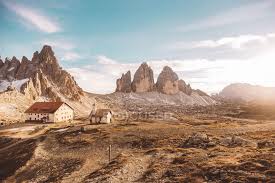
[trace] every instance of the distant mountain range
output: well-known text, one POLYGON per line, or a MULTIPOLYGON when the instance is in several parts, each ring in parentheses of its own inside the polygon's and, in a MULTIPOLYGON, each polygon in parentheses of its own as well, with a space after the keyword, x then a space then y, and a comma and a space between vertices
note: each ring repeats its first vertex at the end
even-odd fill
POLYGON ((250 102, 255 102, 266 103, 275 102, 275 87, 266 87, 244 83, 234 83, 236 84, 232 84, 226 87, 219 93, 219 97, 225 99, 230 100, 250 102))
POLYGON ((50 46, 44 45, 40 52, 35 51, 31 60, 24 56, 20 62, 15 56, 11 59, 6 58, 5 61, 0 60, 0 120, 4 120, 13 122, 20 121, 25 110, 35 101, 64 101, 74 108, 77 116, 85 116, 89 114, 95 101, 94 98, 87 96, 85 92, 78 85, 72 76, 66 71, 61 68, 55 55, 54 52, 50 46))
POLYGON ((117 85, 115 94, 105 95, 109 98, 113 98, 118 104, 122 104, 129 105, 129 103, 135 104, 146 105, 211 105, 217 102, 209 96, 204 92, 199 89, 195 90, 191 88, 190 84, 186 84, 184 80, 178 78, 178 76, 169 66, 165 66, 162 71, 159 75, 156 82, 154 82, 154 77, 153 71, 149 65, 144 62, 138 68, 134 75, 133 80, 131 78, 131 73, 129 70, 126 74, 122 74, 121 78, 117 79, 116 83, 117 85))
POLYGON ((19 119, 24 110, 35 101, 63 101, 69 104, 74 108, 76 113, 80 115, 87 115, 90 111, 96 99, 98 106, 111 106, 107 104, 126 106, 125 104, 136 104, 149 105, 154 104, 159 106, 166 105, 211 105, 216 103, 215 100, 202 91, 192 89, 190 85, 186 84, 184 80, 178 78, 177 74, 168 66, 164 67, 156 82, 154 82, 153 71, 146 63, 142 63, 134 75, 133 82, 131 79, 131 73, 129 71, 116 81, 117 87, 116 92, 106 95, 89 94, 83 90, 69 73, 61 68, 51 46, 46 45, 39 51, 34 52, 31 60, 23 56, 20 62, 15 56, 10 59, 6 58, 4 61, 0 59, 0 107, 0 113, 9 118, 12 114, 19 119))
POLYGON ((131 79, 131 73, 129 70, 126 74, 122 74, 121 78, 117 79, 117 83, 116 92, 131 93, 129 92, 140 93, 153 92, 157 92, 168 95, 172 95, 180 93, 183 93, 189 96, 193 93, 195 93, 201 96, 208 96, 206 93, 200 90, 195 90, 191 88, 190 84, 185 84, 187 83, 183 80, 178 78, 178 76, 170 67, 166 66, 164 67, 162 71, 159 75, 155 84, 154 80, 154 76, 153 71, 148 65, 146 62, 143 62, 137 70, 134 75, 133 82, 131 79))

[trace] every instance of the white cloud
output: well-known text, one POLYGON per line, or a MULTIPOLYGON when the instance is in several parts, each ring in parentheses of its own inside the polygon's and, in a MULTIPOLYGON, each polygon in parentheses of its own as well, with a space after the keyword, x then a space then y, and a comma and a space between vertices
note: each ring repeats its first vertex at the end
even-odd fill
POLYGON ((114 60, 107 57, 103 55, 99 55, 101 56, 97 56, 97 60, 99 64, 115 64, 118 62, 114 60))
POLYGON ((20 4, 9 1, 3 0, 5 1, 1 1, 7 8, 17 14, 20 18, 24 20, 24 24, 26 25, 25 21, 26 22, 39 29, 40 31, 48 33, 52 33, 59 32, 61 29, 59 25, 48 17, 44 15, 40 12, 39 11, 32 8, 27 7, 20 4))
POLYGON ((228 25, 231 25, 235 23, 245 22, 247 21, 256 20, 259 18, 265 17, 269 15, 269 13, 274 13, 274 5, 275 5, 274 1, 270 0, 266 0, 264 1, 259 1, 256 3, 232 9, 229 10, 222 13, 218 14, 215 15, 202 20, 179 28, 179 30, 184 32, 193 31, 212 28, 228 25))
POLYGON ((78 53, 71 51, 67 51, 69 52, 65 52, 62 57, 61 60, 70 61, 75 61, 82 58, 78 53))
POLYGON ((256 42, 258 46, 262 46, 262 44, 266 44, 273 43, 275 42, 275 36, 274 32, 269 34, 261 35, 254 35, 250 34, 246 35, 242 35, 233 37, 224 37, 217 40, 205 40, 194 42, 185 43, 185 42, 176 43, 176 44, 172 46, 175 49, 185 49, 204 48, 209 48, 228 47, 234 49, 240 49, 244 48, 249 47, 249 45, 256 42))

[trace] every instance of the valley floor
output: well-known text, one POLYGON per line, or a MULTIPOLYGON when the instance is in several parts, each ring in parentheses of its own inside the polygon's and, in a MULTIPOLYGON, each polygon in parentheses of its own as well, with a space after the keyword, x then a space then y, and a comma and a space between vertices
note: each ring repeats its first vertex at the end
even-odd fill
POLYGON ((79 121, 73 124, 57 124, 45 125, 21 124, 0 129, 0 180, 7 182, 88 182, 98 183, 149 182, 269 182, 275 181, 275 121, 249 120, 226 117, 209 117, 205 116, 198 118, 194 116, 184 116, 181 121, 144 121, 121 123, 116 123, 108 125, 88 125, 83 121, 79 121), (111 160, 109 163, 109 148, 111 144, 111 160))

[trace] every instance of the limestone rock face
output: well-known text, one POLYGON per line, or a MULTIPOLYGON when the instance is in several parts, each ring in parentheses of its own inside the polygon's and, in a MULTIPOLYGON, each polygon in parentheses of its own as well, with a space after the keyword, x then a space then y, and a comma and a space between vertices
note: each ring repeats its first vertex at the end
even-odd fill
POLYGON ((196 92, 198 95, 203 96, 209 96, 209 95, 201 90, 197 89, 192 91, 196 92))
POLYGON ((6 59, 6 60, 2 67, 0 67, 0 80, 8 80, 10 81, 15 80, 30 79, 21 86, 21 92, 28 95, 32 98, 36 98, 39 96, 45 96, 50 98, 54 100, 60 100, 61 96, 73 100, 79 100, 84 93, 82 89, 78 86, 73 77, 67 72, 60 67, 52 49, 50 46, 45 45, 40 52, 35 52, 31 61, 30 61, 24 56, 21 62, 14 57, 10 60, 6 59))
POLYGON ((15 78, 15 76, 20 65, 20 61, 15 57, 13 57, 12 60, 10 60, 7 58, 6 57, 5 62, 0 69, 0 80, 4 80, 13 81, 15 78))
POLYGON ((206 93, 200 90, 193 90, 190 85, 191 84, 185 84, 187 83, 183 80, 178 78, 178 76, 170 67, 166 66, 164 67, 162 71, 159 75, 156 83, 154 84, 153 70, 146 64, 148 63, 142 63, 135 73, 133 80, 131 84, 131 74, 129 70, 126 74, 123 74, 121 78, 117 79, 116 84, 116 92, 125 92, 123 93, 135 92, 139 93, 140 92, 151 92, 156 91, 164 94, 171 95, 177 94, 182 92, 186 94, 187 95, 191 96, 192 92, 194 92, 201 96, 208 96, 206 93))
POLYGON ((131 88, 131 73, 129 70, 126 74, 122 74, 122 76, 119 80, 118 78, 116 82, 117 87, 116 88, 116 92, 123 92, 130 93, 132 89, 131 88))
POLYGON ((162 71, 158 77, 156 85, 158 91, 165 94, 175 94, 179 92, 178 80, 178 76, 177 75, 170 67, 166 66, 165 66, 162 71))
POLYGON ((153 91, 154 87, 154 81, 153 70, 146 64, 148 63, 142 63, 141 65, 136 72, 134 76, 134 78, 132 84, 132 91, 135 92, 148 92, 153 91))
POLYGON ((2 60, 1 59, 0 57, 0 70, 1 68, 4 64, 2 60))
POLYGON ((38 63, 39 63, 39 52, 37 51, 33 53, 33 55, 32 60, 31 60, 33 64, 38 63))
POLYGON ((31 76, 27 73, 30 71, 29 66, 31 65, 31 61, 30 61, 24 56, 23 55, 22 60, 20 66, 16 74, 16 79, 20 79, 19 80, 30 77, 31 76))
POLYGON ((10 64, 10 60, 6 58, 4 63, 3 63, 1 68, 0 69, 0 80, 4 80, 7 79, 6 76, 6 74, 10 64))
POLYGON ((186 84, 184 80, 179 80, 178 82, 179 90, 184 93, 188 95, 191 95, 192 91, 192 89, 190 85, 191 84, 186 84))

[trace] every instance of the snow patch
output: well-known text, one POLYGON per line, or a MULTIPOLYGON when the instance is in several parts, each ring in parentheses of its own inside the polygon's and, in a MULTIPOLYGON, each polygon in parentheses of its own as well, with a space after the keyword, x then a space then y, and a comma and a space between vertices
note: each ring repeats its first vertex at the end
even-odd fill
POLYGON ((6 90, 8 86, 9 87, 10 86, 15 87, 19 92, 21 87, 24 83, 25 83, 29 81, 28 77, 27 79, 17 80, 10 82, 6 80, 4 80, 0 81, 0 92, 2 92, 6 90))
POLYGON ((12 67, 7 70, 10 71, 11 71, 15 69, 16 68, 12 67))

